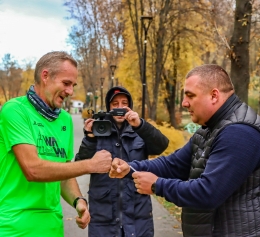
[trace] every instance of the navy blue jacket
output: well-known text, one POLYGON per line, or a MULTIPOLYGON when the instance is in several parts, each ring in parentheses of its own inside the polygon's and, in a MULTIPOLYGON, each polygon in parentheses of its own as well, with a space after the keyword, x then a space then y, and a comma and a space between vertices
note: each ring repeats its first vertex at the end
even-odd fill
POLYGON ((228 100, 219 111, 215 113, 206 126, 198 130, 187 144, 182 148, 166 157, 161 157, 148 162, 144 161, 138 162, 134 161, 130 163, 135 169, 142 171, 148 171, 155 174, 159 177, 156 183, 156 195, 163 196, 167 200, 174 203, 179 206, 183 207, 182 214, 182 224, 184 236, 245 237, 251 237, 260 236, 260 198, 259 193, 260 187, 259 183, 260 177, 260 118, 253 110, 244 104, 235 103, 236 106, 234 110, 227 106, 228 100), (203 169, 199 175, 194 175, 199 169, 203 169), (196 164, 194 157, 196 157, 196 164))
MULTIPOLYGON (((153 218, 151 200, 149 195, 142 195, 137 193, 132 179, 113 179, 109 178, 108 174, 91 174, 89 190, 89 208, 91 219, 89 226, 89 237, 114 237, 119 236, 120 226, 122 226, 126 236, 145 237, 154 237, 153 218)), ((98 137, 92 138, 84 137, 78 153, 75 160, 89 159, 98 151, 104 149, 110 152, 113 158, 117 157, 129 162, 135 160, 139 161, 148 159, 148 155, 157 155, 162 153, 168 146, 168 139, 157 129, 142 119, 142 124, 135 130, 126 122, 121 134, 113 123, 112 132, 110 136, 98 137)))

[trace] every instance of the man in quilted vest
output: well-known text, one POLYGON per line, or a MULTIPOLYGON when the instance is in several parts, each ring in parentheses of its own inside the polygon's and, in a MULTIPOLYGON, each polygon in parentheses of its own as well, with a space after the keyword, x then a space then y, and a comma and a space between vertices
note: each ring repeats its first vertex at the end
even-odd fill
POLYGON ((196 67, 189 72, 186 77, 184 91, 185 95, 182 104, 189 112, 193 122, 201 125, 185 146, 166 157, 162 156, 150 161, 135 161, 127 163, 119 159, 114 159, 110 173, 111 178, 121 178, 132 173, 137 191, 142 194, 155 194, 164 198, 182 208, 182 228, 184 237, 192 237, 196 236, 205 237, 253 237, 260 236, 260 131, 260 119, 256 112, 246 104, 241 102, 235 93, 233 85, 229 76, 225 70, 217 65, 209 64, 196 67), (130 171, 130 164, 137 172, 130 171))

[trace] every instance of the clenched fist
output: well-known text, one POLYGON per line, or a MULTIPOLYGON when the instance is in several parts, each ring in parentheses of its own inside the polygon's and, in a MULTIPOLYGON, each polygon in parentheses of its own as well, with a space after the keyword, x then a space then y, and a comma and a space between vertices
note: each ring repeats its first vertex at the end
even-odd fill
POLYGON ((101 150, 101 151, 96 152, 94 156, 90 159, 91 165, 91 173, 107 173, 109 172, 111 167, 112 159, 111 153, 105 150, 101 150))
POLYGON ((110 178, 122 178, 129 173, 130 169, 130 167, 127 162, 126 162, 123 160, 118 158, 114 158, 114 160, 113 160, 109 174, 110 178))

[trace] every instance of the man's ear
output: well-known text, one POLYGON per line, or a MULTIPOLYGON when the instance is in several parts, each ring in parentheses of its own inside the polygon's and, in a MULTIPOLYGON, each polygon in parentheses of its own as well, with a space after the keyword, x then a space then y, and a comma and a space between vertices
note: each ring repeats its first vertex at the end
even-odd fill
POLYGON ((46 84, 49 74, 48 76, 48 71, 49 70, 45 69, 41 72, 41 80, 42 80, 44 84, 46 84))
POLYGON ((213 104, 216 104, 218 102, 219 98, 219 93, 220 93, 218 89, 217 88, 213 88, 215 89, 212 89, 211 94, 213 104))

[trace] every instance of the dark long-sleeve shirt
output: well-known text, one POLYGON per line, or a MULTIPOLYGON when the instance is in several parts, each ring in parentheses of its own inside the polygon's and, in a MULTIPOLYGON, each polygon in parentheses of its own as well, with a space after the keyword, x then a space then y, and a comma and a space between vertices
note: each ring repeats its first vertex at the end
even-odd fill
POLYGON ((246 179, 254 170, 260 166, 260 133, 252 127, 244 124, 234 124, 227 127, 222 131, 218 135, 212 145, 210 155, 205 169, 200 178, 188 180, 191 164, 191 158, 192 154, 191 145, 191 140, 182 148, 166 157, 164 156, 158 158, 151 161, 131 162, 131 164, 137 171, 148 171, 154 173, 159 177, 156 183, 156 195, 165 197, 165 199, 181 207, 208 208, 216 208, 226 200, 233 192, 239 188, 246 179))

